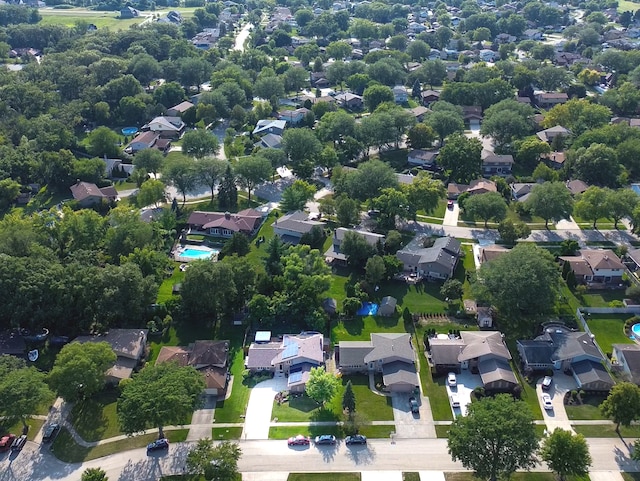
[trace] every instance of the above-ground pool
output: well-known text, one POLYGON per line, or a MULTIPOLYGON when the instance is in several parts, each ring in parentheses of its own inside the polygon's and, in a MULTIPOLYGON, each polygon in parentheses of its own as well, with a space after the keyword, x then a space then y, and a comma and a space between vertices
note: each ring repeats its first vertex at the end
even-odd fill
POLYGON ((640 341, 640 323, 637 323, 633 325, 631 329, 633 336, 636 340, 640 341))
POLYGON ((187 262, 195 260, 207 260, 213 257, 219 253, 219 250, 205 247, 191 248, 193 247, 185 247, 177 250, 175 254, 175 260, 181 262, 187 262))
POLYGON ((362 302, 362 307, 355 313, 360 316, 365 316, 376 315, 378 311, 379 305, 374 303, 364 302, 363 304, 362 302))
POLYGON ((137 133, 139 129, 136 127, 126 127, 121 129, 123 135, 133 135, 137 133))
POLYGON ((640 195, 640 184, 631 184, 631 189, 635 192, 640 195))

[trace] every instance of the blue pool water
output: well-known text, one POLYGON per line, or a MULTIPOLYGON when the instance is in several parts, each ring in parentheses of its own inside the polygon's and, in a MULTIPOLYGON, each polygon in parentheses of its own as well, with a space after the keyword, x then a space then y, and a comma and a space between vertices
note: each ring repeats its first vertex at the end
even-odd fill
POLYGON ((219 251, 214 250, 206 251, 207 250, 191 249, 187 248, 180 253, 178 257, 193 259, 209 259, 213 255, 218 253, 219 251))
POLYGON ((640 184, 631 184, 631 189, 635 192, 640 195, 640 184))
POLYGON ((362 316, 376 315, 378 311, 379 305, 374 303, 364 302, 366 303, 363 303, 361 308, 356 312, 357 315, 362 316))
POLYGON ((121 130, 123 135, 132 135, 137 133, 139 129, 136 127, 126 127, 121 130))
POLYGON ((631 329, 633 335, 636 339, 640 340, 640 323, 636 323, 638 324, 634 324, 631 329))

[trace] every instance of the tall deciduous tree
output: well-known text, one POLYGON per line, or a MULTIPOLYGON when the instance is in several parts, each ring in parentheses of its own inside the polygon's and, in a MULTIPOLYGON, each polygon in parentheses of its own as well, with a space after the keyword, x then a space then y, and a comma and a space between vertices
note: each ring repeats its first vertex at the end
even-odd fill
POLYGON ((542 447, 540 452, 542 460, 546 462, 550 469, 560 477, 560 481, 565 481, 568 476, 582 476, 586 475, 591 464, 591 458, 586 440, 581 434, 575 434, 557 427, 550 435, 543 440, 542 447))
POLYGON ((603 402, 600 407, 602 413, 616 424, 616 432, 618 432, 621 425, 627 427, 634 421, 640 419, 640 388, 634 384, 629 382, 622 382, 615 385, 611 390, 607 398, 603 402))
POLYGON ((466 200, 464 210, 473 218, 479 218, 484 220, 484 227, 487 228, 488 221, 492 219, 498 222, 502 221, 505 217, 507 212, 507 205, 502 195, 496 192, 490 192, 471 196, 466 200))
POLYGON ((518 469, 527 469, 533 467, 535 463, 534 454, 538 447, 538 442, 531 412, 525 403, 505 394, 501 394, 493 398, 485 398, 469 405, 467 415, 456 418, 449 431, 448 448, 454 461, 461 461, 464 467, 475 471, 476 476, 493 481, 503 477, 508 477, 518 469))
POLYGON ((120 140, 117 134, 107 127, 101 126, 91 132, 87 137, 87 151, 92 155, 98 157, 102 157, 106 155, 108 157, 114 157, 118 156, 120 152, 119 141, 120 140))
POLYGON ((459 280, 455 279, 447 279, 443 284, 440 290, 440 294, 444 297, 450 302, 461 299, 463 294, 463 285, 459 280))
POLYGON ((573 200, 569 191, 563 182, 546 182, 544 183, 535 185, 525 204, 533 214, 545 219, 545 227, 548 227, 549 220, 555 221, 567 218, 571 215, 573 208, 573 200))
POLYGON ((364 91, 363 96, 366 107, 371 112, 375 111, 377 107, 381 104, 385 102, 394 102, 394 97, 393 92, 388 86, 376 84, 366 88, 364 91))
POLYGON ((333 398, 337 392, 339 385, 339 379, 332 373, 326 372, 324 368, 320 367, 316 367, 311 369, 308 380, 305 387, 306 394, 312 399, 323 406, 333 398))
POLYGON ((457 132, 462 132, 464 129, 464 123, 461 115, 458 115, 457 112, 449 111, 435 111, 429 115, 425 121, 426 124, 432 128, 435 133, 439 136, 440 144, 443 145, 446 137, 457 132))
POLYGON ((205 261, 193 261, 186 272, 181 290, 181 295, 185 308, 196 318, 211 320, 212 325, 225 314, 229 312, 230 304, 237 293, 233 273, 228 265, 220 262, 216 263, 205 261), (211 295, 202 295, 206 292, 211 295))
POLYGON ((259 184, 269 179, 271 175, 272 169, 271 162, 263 157, 260 156, 244 157, 238 161, 235 167, 235 172, 237 176, 239 184, 243 187, 247 189, 249 203, 251 200, 251 191, 259 184))
POLYGON ((580 195, 575 203, 574 209, 574 213, 576 216, 584 219, 593 221, 593 228, 597 230, 597 220, 603 217, 607 217, 610 210, 608 204, 608 190, 595 186, 590 186, 585 192, 580 195))
POLYGON ((437 158, 437 162, 448 172, 451 180, 460 183, 468 183, 479 175, 481 171, 481 162, 482 143, 477 139, 473 138, 469 139, 460 134, 450 135, 447 142, 441 150, 437 158))
POLYGON ((186 467, 189 473, 202 476, 208 480, 224 480, 235 481, 240 477, 237 464, 241 454, 241 450, 238 444, 227 441, 223 441, 215 446, 210 438, 207 438, 198 440, 197 444, 190 449, 187 455, 186 463, 186 467))
POLYGON ((510 219, 506 219, 498 224, 498 231, 502 240, 508 244, 514 244, 519 239, 527 238, 531 233, 531 231, 527 224, 523 222, 514 222, 510 219))
POLYGON ((379 282, 385 278, 386 274, 386 267, 383 259, 380 255, 375 255, 367 260, 365 268, 365 279, 370 286, 376 286, 379 282))
POLYGON ((221 208, 232 208, 236 206, 238 194, 237 193, 236 178, 234 173, 230 164, 227 164, 226 171, 220 183, 218 190, 218 203, 221 208))
POLYGON ((109 344, 105 342, 89 343, 82 344, 74 342, 63 347, 56 359, 52 370, 49 375, 49 383, 53 390, 67 401, 73 401, 89 397, 102 389, 106 381, 106 371, 112 366, 116 359, 116 355, 109 344))
POLYGON ((149 179, 141 185, 137 197, 137 203, 141 208, 152 204, 157 207, 159 203, 166 201, 165 185, 161 180, 149 179))
POLYGON ((636 193, 630 189, 619 189, 617 190, 609 190, 607 193, 607 204, 609 208, 609 215, 614 221, 614 228, 617 229, 620 220, 626 217, 631 217, 634 209, 640 203, 640 199, 636 193))
POLYGON ((586 148, 579 148, 575 153, 575 158, 573 167, 576 177, 584 181, 589 184, 612 187, 616 186, 621 169, 615 150, 603 144, 593 144, 586 148))
POLYGON ((212 158, 205 158, 197 162, 196 167, 197 177, 200 182, 208 186, 211 192, 211 202, 213 202, 215 189, 216 185, 220 182, 221 178, 227 169, 228 165, 228 161, 212 158))
POLYGON ((162 168, 164 161, 164 156, 158 149, 144 149, 136 153, 133 162, 136 168, 141 169, 149 173, 156 175, 162 168))
POLYGON ((187 422, 193 412, 199 405, 205 385, 203 375, 191 366, 180 366, 174 363, 163 363, 158 365, 148 365, 123 385, 122 392, 117 404, 117 414, 122 431, 127 434, 135 434, 154 427, 159 428, 159 437, 164 437, 163 426, 170 424, 178 425, 187 422))
POLYGON ((293 184, 286 188, 283 192, 280 206, 284 212, 289 212, 299 210, 303 210, 307 202, 312 199, 316 190, 315 186, 303 180, 296 180, 293 184))
POLYGON ((212 133, 203 129, 196 129, 185 133, 182 139, 182 149, 183 153, 189 156, 193 156, 199 159, 203 159, 204 157, 217 154, 219 150, 219 145, 218 138, 212 133))
POLYGON ((174 186, 183 197, 183 205, 186 203, 186 194, 195 188, 197 181, 197 175, 196 164, 194 160, 188 157, 182 156, 178 156, 166 161, 163 171, 163 175, 166 180, 174 186))
POLYGON ((21 420, 26 427, 26 419, 36 412, 38 407, 53 399, 53 394, 49 389, 45 381, 45 374, 39 371, 34 367, 26 367, 24 362, 15 362, 12 356, 0 356, 0 416, 10 420, 21 420))

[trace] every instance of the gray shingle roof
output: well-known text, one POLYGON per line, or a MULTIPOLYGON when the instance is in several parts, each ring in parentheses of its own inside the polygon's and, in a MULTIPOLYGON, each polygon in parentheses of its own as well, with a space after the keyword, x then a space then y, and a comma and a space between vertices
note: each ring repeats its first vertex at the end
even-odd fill
POLYGON ((583 386, 590 383, 599 382, 603 382, 614 386, 614 381, 601 363, 596 362, 589 360, 584 360, 571 365, 574 373, 583 386))
POLYGON ((430 351, 433 362, 437 365, 452 365, 459 364, 458 358, 464 349, 465 345, 463 339, 430 339, 430 351))
POLYGON ((486 385, 493 382, 502 381, 511 383, 515 385, 519 383, 518 382, 509 364, 504 360, 493 358, 481 361, 478 365, 478 368, 483 384, 486 385))
POLYGON ((418 386, 418 381, 415 366, 411 364, 400 361, 395 361, 390 363, 383 365, 383 383, 387 386, 392 386, 396 384, 408 384, 414 386, 418 386))
POLYGON ((371 342, 375 348, 364 358, 365 362, 371 362, 392 357, 397 358, 404 359, 409 362, 413 363, 415 358, 413 348, 411 344, 411 338, 409 334, 387 333, 371 333, 371 342))
POLYGON ((370 341, 339 341, 339 360, 340 366, 360 366, 365 364, 364 358, 374 349, 370 341))

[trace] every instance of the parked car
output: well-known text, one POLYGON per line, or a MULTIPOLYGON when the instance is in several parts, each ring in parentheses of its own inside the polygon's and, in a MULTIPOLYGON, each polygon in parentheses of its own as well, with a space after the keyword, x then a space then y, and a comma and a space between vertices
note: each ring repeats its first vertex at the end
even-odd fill
POLYGON ((287 442, 289 446, 305 445, 309 445, 310 443, 310 438, 302 435, 296 435, 298 436, 290 437, 287 442))
POLYGON ((411 411, 413 414, 419 413, 419 405, 415 397, 410 397, 409 399, 409 403, 411 411))
POLYGON ((323 444, 327 444, 332 445, 336 444, 336 438, 334 435, 324 434, 326 435, 322 435, 316 436, 314 442, 318 445, 323 444))
POLYGON ((450 397, 451 406, 454 408, 460 408, 460 401, 457 393, 452 393, 450 396, 450 397))
POLYGON ((147 447, 147 452, 152 452, 154 451, 168 449, 169 447, 169 443, 168 439, 164 438, 162 438, 148 444, 147 447))
POLYGON ((6 451, 10 449, 16 437, 14 434, 10 434, 3 436, 0 440, 0 452, 2 452, 6 451))
POLYGON ((28 437, 24 434, 16 438, 11 446, 11 450, 14 451, 19 451, 23 448, 26 443, 28 437))
POLYGON ((457 381, 456 374, 452 372, 449 372, 447 378, 447 383, 450 387, 454 387, 457 386, 457 381))
POLYGON ((43 442, 48 442, 52 440, 55 436, 56 435, 60 428, 59 424, 55 423, 51 423, 53 424, 50 424, 44 429, 43 434, 43 439, 42 437, 43 442))
POLYGON ((548 390, 551 387, 552 381, 553 380, 551 376, 545 376, 541 384, 541 388, 544 390, 548 390))
POLYGON ((553 406, 551 398, 549 394, 545 393, 544 392, 541 396, 541 401, 545 410, 553 410, 553 406))
POLYGON ((345 439, 345 443, 348 445, 358 444, 362 444, 363 445, 367 443, 367 439, 366 437, 362 435, 356 434, 357 435, 347 436, 345 439))
POLYGON ((454 208, 454 204, 453 200, 448 200, 447 203, 447 208, 451 210, 454 208))

